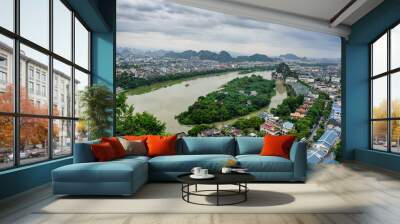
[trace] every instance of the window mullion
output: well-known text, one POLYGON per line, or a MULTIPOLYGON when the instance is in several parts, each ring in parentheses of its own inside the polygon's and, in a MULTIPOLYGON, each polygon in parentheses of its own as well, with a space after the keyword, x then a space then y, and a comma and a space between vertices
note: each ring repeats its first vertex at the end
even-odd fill
POLYGON ((369 125, 369 143, 370 149, 373 149, 373 120, 372 122, 373 114, 373 103, 372 99, 373 95, 373 81, 372 77, 373 69, 373 50, 372 43, 369 47, 369 53, 370 51, 369 60, 370 64, 369 69, 369 92, 369 116, 370 120, 369 125))
MULTIPOLYGON (((74 66, 71 67, 71 88, 72 94, 71 117, 75 118, 75 96, 76 98, 75 89, 75 23, 74 19, 75 17, 75 13, 76 12, 72 11, 71 19, 72 27, 71 31, 72 29, 71 36, 72 34, 71 43, 72 41, 71 46, 72 46, 71 51, 71 59, 73 63, 74 66)), ((75 136, 75 131, 76 121, 72 121, 71 141, 71 145, 72 155, 74 154, 75 136)))
MULTIPOLYGON (((14 69, 13 67, 14 75, 14 111, 17 115, 20 110, 19 104, 20 94, 20 81, 19 77, 20 71, 20 46, 19 39, 15 37, 14 42, 14 69)), ((14 147, 14 166, 20 166, 20 152, 19 154, 20 144, 19 142, 20 138, 20 121, 19 117, 14 116, 14 127, 13 131, 14 147)), ((20 23, 19 16, 20 0, 14 0, 14 29, 17 35, 19 35, 19 27, 20 23)))
MULTIPOLYGON (((391 103, 391 75, 392 74, 388 73, 387 78, 388 87, 387 88, 388 90, 387 95, 388 101, 387 106, 388 114, 388 118, 392 118, 391 103)), ((390 71, 390 29, 387 33, 387 71, 390 71)), ((391 148, 392 142, 391 137, 392 121, 390 120, 387 125, 388 125, 387 131, 388 133, 388 139, 387 137, 388 142, 388 146, 387 151, 390 152, 391 152, 391 148)))
MULTIPOLYGON (((50 117, 50 119, 48 119, 48 145, 49 159, 53 159, 53 124, 52 120, 53 112, 53 65, 53 59, 52 55, 49 55, 49 62, 48 81, 49 85, 48 86, 48 92, 49 92, 48 96, 49 100, 48 105, 49 103, 49 108, 48 112, 50 117)), ((49 0, 49 48, 50 52, 53 52, 53 0, 49 0)))

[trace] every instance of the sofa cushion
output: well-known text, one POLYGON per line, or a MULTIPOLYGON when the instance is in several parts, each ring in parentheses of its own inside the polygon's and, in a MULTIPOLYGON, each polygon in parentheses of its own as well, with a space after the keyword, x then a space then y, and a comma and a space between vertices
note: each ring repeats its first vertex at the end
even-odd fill
POLYGON ((192 155, 207 154, 216 154, 235 155, 235 142, 233 137, 183 137, 179 142, 178 150, 178 154, 192 155))
POLYGON ((53 176, 53 181, 60 182, 128 182, 132 181, 134 173, 144 172, 142 174, 147 176, 147 164, 145 161, 138 159, 121 159, 123 160, 118 160, 106 162, 102 162, 80 163, 72 164, 57 168, 52 172, 53 176))
POLYGON ((296 138, 296 137, 292 135, 274 136, 270 135, 266 135, 264 138, 264 144, 262 149, 260 155, 265 156, 278 156, 290 159, 290 150, 292 145, 296 138))
POLYGON ((236 155, 253 154, 258 154, 260 153, 263 146, 263 137, 237 137, 236 140, 237 143, 236 148, 236 155))
POLYGON ((130 135, 125 135, 127 136, 123 136, 126 140, 133 141, 138 141, 136 140, 144 141, 145 143, 146 139, 147 141, 148 135, 142 135, 138 136, 130 135))
POLYGON ((116 153, 112 146, 109 142, 104 142, 97 144, 93 144, 91 145, 91 149, 96 159, 96 161, 100 161, 101 162, 113 160, 119 158, 116 154, 116 153))
POLYGON ((250 155, 239 155, 235 157, 238 161, 241 168, 247 168, 249 172, 292 172, 293 170, 293 164, 291 160, 286 159, 282 157, 274 156, 270 156, 250 155))
POLYGON ((155 156, 174 155, 176 154, 176 145, 177 137, 176 135, 170 136, 149 135, 146 141, 148 149, 148 156, 155 157, 155 156))
POLYGON ((121 143, 123 147, 126 152, 126 155, 138 155, 143 156, 147 155, 147 150, 145 142, 140 140, 132 140, 134 141, 127 140, 124 138, 120 137, 118 138, 121 143))
POLYGON ((212 154, 214 155, 185 155, 163 156, 155 157, 149 160, 149 170, 154 172, 155 171, 159 171, 168 172, 172 171, 177 172, 190 172, 193 167, 202 167, 208 169, 213 172, 219 171, 227 162, 228 160, 235 159, 232 155, 218 155, 212 154))
POLYGON ((102 143, 105 142, 110 143, 114 151, 117 158, 121 158, 126 156, 127 154, 123 146, 117 137, 105 137, 101 138, 102 143))

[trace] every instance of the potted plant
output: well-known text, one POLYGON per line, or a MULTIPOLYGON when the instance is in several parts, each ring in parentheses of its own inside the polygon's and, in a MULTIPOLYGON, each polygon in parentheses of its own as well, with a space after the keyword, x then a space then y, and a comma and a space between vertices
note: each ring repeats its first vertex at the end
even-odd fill
POLYGON ((114 101, 113 93, 106 86, 97 84, 92 86, 84 88, 86 89, 80 93, 80 106, 82 109, 82 118, 87 128, 89 140, 97 139, 106 136, 110 136, 110 131, 109 131, 112 126, 112 120, 114 101))

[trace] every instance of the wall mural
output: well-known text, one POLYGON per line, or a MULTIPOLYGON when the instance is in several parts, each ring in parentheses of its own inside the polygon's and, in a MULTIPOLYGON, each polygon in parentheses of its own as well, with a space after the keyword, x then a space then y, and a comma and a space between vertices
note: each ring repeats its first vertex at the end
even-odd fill
POLYGON ((117 131, 119 135, 166 134, 184 133, 191 136, 255 136, 292 134, 308 145, 308 163, 332 163, 340 159, 341 111, 340 58, 340 39, 336 37, 214 12, 176 4, 161 0, 152 1, 138 0, 119 0, 117 11, 117 106, 117 131))

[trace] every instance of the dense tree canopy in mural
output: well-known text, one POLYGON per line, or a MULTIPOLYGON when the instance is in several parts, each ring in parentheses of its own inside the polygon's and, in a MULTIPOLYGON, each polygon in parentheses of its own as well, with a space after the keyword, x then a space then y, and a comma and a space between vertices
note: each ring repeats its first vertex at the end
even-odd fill
POLYGON ((264 79, 260 76, 253 75, 249 77, 237 78, 229 82, 218 90, 203 96, 199 97, 195 103, 189 107, 187 111, 181 113, 176 117, 180 123, 188 125, 197 124, 210 123, 227 120, 236 117, 245 115, 269 105, 271 98, 275 93, 275 82, 273 81, 264 79))

